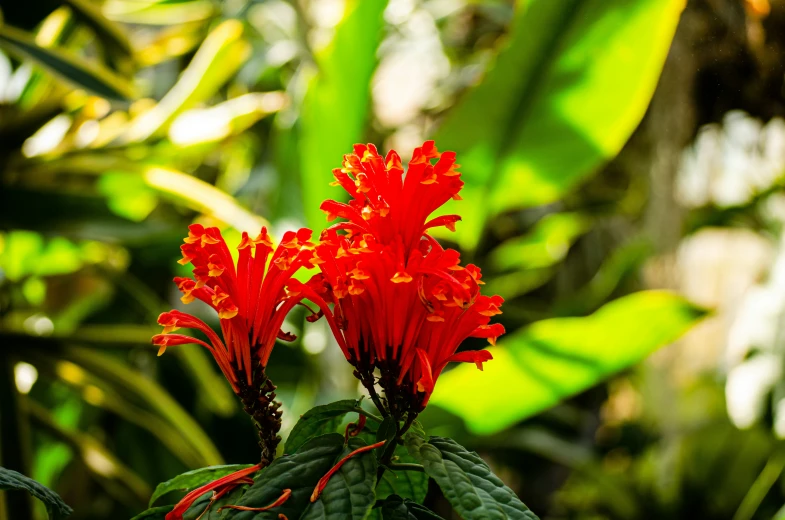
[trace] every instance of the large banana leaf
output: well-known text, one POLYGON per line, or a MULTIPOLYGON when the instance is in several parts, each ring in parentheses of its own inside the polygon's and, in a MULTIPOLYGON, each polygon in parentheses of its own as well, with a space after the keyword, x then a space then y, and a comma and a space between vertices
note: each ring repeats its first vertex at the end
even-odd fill
POLYGON ((685 0, 531 0, 520 2, 508 42, 482 81, 462 99, 435 134, 439 148, 457 151, 466 186, 462 196, 475 204, 461 204, 457 212, 463 214, 464 222, 458 229, 457 239, 467 250, 475 247, 487 218, 506 210, 549 203, 558 199, 620 150, 642 118, 655 88, 685 0))
POLYGON ((561 400, 588 388, 612 374, 639 362, 654 350, 675 340, 705 315, 705 311, 694 306, 675 294, 663 291, 644 291, 615 300, 588 317, 556 318, 537 322, 503 339, 499 346, 490 348, 494 359, 484 365, 484 371, 479 371, 472 365, 460 366, 441 376, 430 402, 444 408, 464 419, 469 430, 479 434, 490 434, 501 430, 556 404, 561 400))

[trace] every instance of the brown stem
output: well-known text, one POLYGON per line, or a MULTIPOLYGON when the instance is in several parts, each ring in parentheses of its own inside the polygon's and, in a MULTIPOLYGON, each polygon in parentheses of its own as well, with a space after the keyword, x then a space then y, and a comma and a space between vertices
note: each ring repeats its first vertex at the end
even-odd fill
POLYGON ((264 468, 274 460, 276 450, 281 438, 278 434, 281 427, 281 418, 280 403, 275 400, 276 395, 275 391, 276 387, 266 375, 264 368, 258 364, 252 375, 252 384, 248 385, 244 377, 238 374, 238 390, 237 394, 243 404, 245 412, 250 415, 258 431, 261 454, 261 463, 264 468))

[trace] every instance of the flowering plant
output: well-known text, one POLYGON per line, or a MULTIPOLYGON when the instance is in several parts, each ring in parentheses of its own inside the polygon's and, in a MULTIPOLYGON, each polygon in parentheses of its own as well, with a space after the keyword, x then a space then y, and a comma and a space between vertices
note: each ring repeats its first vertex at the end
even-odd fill
POLYGON ((194 224, 183 242, 181 264, 193 264, 193 278, 175 278, 184 304, 200 299, 219 315, 220 335, 200 319, 175 309, 159 316, 164 331, 152 339, 162 355, 167 347, 191 343, 208 349, 259 431, 260 461, 251 466, 209 468, 177 477, 159 487, 152 500, 173 489, 190 490, 178 504, 153 508, 139 518, 250 518, 440 518, 423 506, 429 478, 435 480, 462 519, 536 518, 476 454, 447 438, 428 436, 416 418, 426 407, 441 372, 449 362, 474 362, 480 370, 493 356, 486 350, 458 350, 468 337, 486 338, 493 344, 505 329, 490 319, 501 313, 502 298, 481 294, 482 276, 477 265, 461 265, 458 251, 443 248, 428 232, 439 225, 453 230, 459 215, 430 216, 446 202, 459 197, 462 184, 453 152, 439 153, 431 140, 415 149, 406 171, 395 150, 382 157, 374 145, 356 145, 334 172, 335 182, 351 196, 348 204, 329 199, 320 206, 330 220, 343 219, 326 229, 315 244, 309 229, 286 233, 276 247, 264 227, 256 238, 243 234, 235 261, 219 230, 194 224), (276 339, 291 341, 295 337, 281 329, 288 312, 306 298, 318 308, 307 320, 326 319, 337 343, 377 410, 369 410, 353 399, 318 406, 302 416, 280 450, 281 413, 268 363, 276 339), (299 270, 318 269, 305 284, 294 278, 299 270), (203 334, 203 339, 174 332, 190 328, 203 334), (338 430, 340 423, 357 415, 357 420, 338 430))

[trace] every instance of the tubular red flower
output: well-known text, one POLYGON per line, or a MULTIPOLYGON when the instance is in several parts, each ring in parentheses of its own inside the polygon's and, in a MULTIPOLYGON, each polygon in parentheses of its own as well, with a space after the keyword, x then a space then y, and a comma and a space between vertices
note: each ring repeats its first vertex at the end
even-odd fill
POLYGON ((262 465, 258 464, 225 476, 198 488, 190 492, 179 502, 175 506, 165 517, 165 520, 182 520, 184 514, 198 498, 210 491, 217 490, 219 491, 229 486, 234 486, 249 475, 254 473, 262 468, 262 465))
POLYGON ((244 233, 238 248, 238 260, 236 265, 218 228, 195 224, 189 227, 189 233, 181 247, 183 257, 180 263, 193 265, 193 279, 180 277, 173 279, 183 294, 182 300, 185 304, 198 299, 215 309, 220 319, 221 337, 205 323, 191 315, 175 310, 161 314, 158 321, 164 328, 163 334, 153 337, 153 343, 159 346, 159 356, 170 346, 190 343, 202 345, 209 350, 236 392, 238 392, 238 377, 250 386, 255 365, 266 366, 276 339, 291 341, 295 336, 280 330, 286 314, 305 297, 311 298, 321 307, 326 308, 326 303, 309 288, 292 278, 300 268, 311 268, 314 244, 310 242, 312 232, 307 229, 285 233, 280 243, 275 249, 265 227, 255 239, 244 233), (208 342, 181 334, 169 334, 180 328, 196 329, 207 336, 208 342))
POLYGON ((415 150, 405 174, 398 154, 393 150, 383 159, 373 145, 355 145, 354 153, 344 156, 343 167, 334 171, 335 184, 342 186, 353 199, 347 204, 327 200, 321 206, 330 220, 340 217, 348 221, 334 224, 323 233, 310 261, 322 271, 307 284, 333 306, 331 312, 338 331, 336 336, 347 357, 368 388, 368 375, 378 368, 381 372, 380 384, 389 398, 399 394, 414 404, 409 408, 416 413, 426 406, 439 375, 448 362, 475 362, 479 368, 492 357, 487 351, 455 353, 467 337, 485 337, 492 343, 505 331, 500 324, 489 324, 491 317, 500 313, 501 297, 480 295, 481 271, 476 265, 461 266, 459 252, 443 247, 426 232, 431 228, 441 225, 453 230, 459 215, 445 215, 428 220, 431 214, 451 198, 458 199, 462 184, 453 152, 440 153, 430 140, 415 150))

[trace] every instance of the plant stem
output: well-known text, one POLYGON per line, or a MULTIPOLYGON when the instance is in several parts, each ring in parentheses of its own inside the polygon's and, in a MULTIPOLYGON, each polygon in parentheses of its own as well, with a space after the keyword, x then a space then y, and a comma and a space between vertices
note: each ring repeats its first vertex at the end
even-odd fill
POLYGON ((239 390, 237 394, 243 404, 245 412, 250 415, 258 431, 259 437, 259 445, 261 449, 261 464, 264 468, 273 461, 277 447, 281 440, 279 433, 281 426, 281 418, 280 403, 275 400, 275 392, 276 386, 267 378, 264 368, 257 364, 252 377, 252 385, 247 384, 243 374, 238 374, 238 382, 239 390))
MULTIPOLYGON (((18 395, 15 387, 14 364, 7 352, 0 352, 0 465, 30 477, 27 466, 25 437, 22 432, 22 418, 20 412, 18 395)), ((31 500, 27 494, 20 491, 5 493, 6 517, 21 520, 32 520, 33 516, 31 500)))
POLYGON ((785 468, 785 445, 780 445, 771 456, 742 501, 732 520, 748 520, 752 518, 768 492, 775 483, 785 468))

